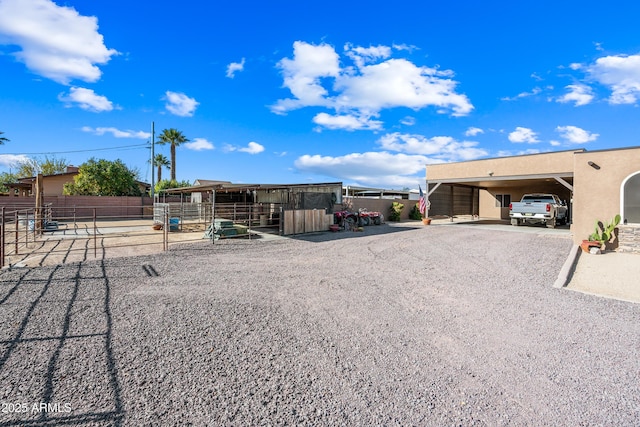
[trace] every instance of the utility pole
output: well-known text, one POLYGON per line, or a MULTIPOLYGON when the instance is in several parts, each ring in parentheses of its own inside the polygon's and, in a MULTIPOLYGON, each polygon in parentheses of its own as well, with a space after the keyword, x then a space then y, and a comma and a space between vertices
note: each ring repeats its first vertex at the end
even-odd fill
POLYGON ((151 151, 151 194, 152 202, 156 201, 155 200, 154 195, 155 191, 154 174, 155 171, 154 166, 154 159, 155 155, 154 151, 155 139, 155 134, 154 123, 152 120, 152 130, 151 151))

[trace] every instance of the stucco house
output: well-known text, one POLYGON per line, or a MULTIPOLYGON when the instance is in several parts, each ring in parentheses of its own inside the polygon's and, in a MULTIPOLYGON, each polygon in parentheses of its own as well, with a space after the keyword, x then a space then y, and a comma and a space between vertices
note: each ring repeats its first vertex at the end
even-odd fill
MULTIPOLYGON (((73 182, 75 177, 78 173, 78 167, 72 166, 67 166, 67 167, 65 172, 51 175, 43 175, 43 191, 44 195, 62 195, 64 184, 69 182, 73 182)), ((30 197, 36 194, 36 177, 19 178, 16 182, 5 184, 9 191, 9 196, 18 197, 30 197)))
MULTIPOLYGON (((66 183, 74 182, 74 178, 79 172, 79 168, 71 165, 66 167, 66 172, 49 175, 43 175, 42 180, 43 196, 59 196, 63 195, 63 188, 66 183)), ((30 197, 35 195, 36 191, 36 177, 19 178, 15 183, 6 183, 5 185, 9 190, 8 195, 12 197, 30 197)), ((137 181, 140 191, 144 194, 150 190, 150 184, 139 181, 137 181)))
POLYGON ((555 193, 570 206, 572 239, 577 243, 588 237, 597 221, 610 221, 617 213, 622 216, 621 230, 637 233, 640 248, 640 146, 616 149, 589 151, 582 149, 451 163, 427 165, 426 174, 431 215, 478 215, 483 218, 507 219, 509 214, 509 202, 519 201, 522 195, 528 193, 555 193))

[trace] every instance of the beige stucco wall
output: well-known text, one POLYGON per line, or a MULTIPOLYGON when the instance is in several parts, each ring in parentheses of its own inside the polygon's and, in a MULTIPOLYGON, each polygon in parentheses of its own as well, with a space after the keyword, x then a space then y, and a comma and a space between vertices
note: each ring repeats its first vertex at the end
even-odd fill
POLYGON ((70 182, 74 182, 74 174, 61 174, 59 175, 49 175, 44 177, 43 182, 43 191, 45 196, 54 196, 63 194, 63 187, 65 183, 70 182))
MULTIPOLYGON (((427 176, 429 180, 482 179, 492 173, 493 178, 513 176, 541 175, 573 173, 573 181, 572 232, 574 241, 578 243, 592 233, 596 221, 610 221, 616 214, 621 213, 621 187, 624 181, 632 175, 640 172, 640 147, 598 151, 578 150, 472 161, 466 162, 431 165, 427 166, 427 176), (588 162, 594 162, 600 169, 590 166, 588 162)), ((532 185, 496 187, 479 190, 479 216, 490 218, 508 218, 508 211, 496 206, 495 194, 510 194, 512 201, 518 201, 524 193, 543 192, 558 194, 560 198, 569 201, 571 194, 569 190, 555 182, 551 181, 547 183, 538 182, 532 185)))
POLYGON ((434 164, 427 166, 427 180, 452 179, 487 177, 491 171, 493 177, 538 174, 557 174, 572 172, 575 150, 559 152, 537 154, 470 161, 456 163, 434 164))
POLYGON ((617 214, 621 213, 621 201, 620 192, 623 181, 629 176, 640 171, 640 147, 605 151, 598 151, 579 153, 574 156, 574 222, 572 228, 574 240, 577 243, 586 238, 593 230, 596 221, 610 221, 617 214), (600 167, 599 171, 588 164, 589 160, 600 167))
POLYGON ((551 182, 547 183, 537 183, 531 186, 505 187, 494 187, 486 189, 481 189, 479 195, 479 216, 485 218, 509 219, 509 207, 503 208, 496 206, 496 195, 502 195, 506 194, 510 195, 512 202, 519 202, 524 194, 537 193, 546 193, 555 194, 559 196, 561 200, 565 200, 569 205, 571 197, 571 193, 569 189, 556 182, 551 182))

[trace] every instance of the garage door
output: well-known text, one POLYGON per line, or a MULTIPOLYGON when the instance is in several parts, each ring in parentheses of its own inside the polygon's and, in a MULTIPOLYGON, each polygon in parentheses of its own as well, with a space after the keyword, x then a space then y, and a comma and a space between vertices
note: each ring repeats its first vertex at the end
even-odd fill
POLYGON ((429 211, 429 216, 452 216, 473 215, 478 213, 479 190, 474 187, 447 185, 441 185, 428 197, 431 204, 429 211))

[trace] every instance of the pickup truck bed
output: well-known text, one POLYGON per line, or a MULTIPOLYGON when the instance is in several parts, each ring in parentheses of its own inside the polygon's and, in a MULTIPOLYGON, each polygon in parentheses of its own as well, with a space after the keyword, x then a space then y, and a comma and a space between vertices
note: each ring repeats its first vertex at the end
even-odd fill
POLYGON ((556 195, 548 194, 528 194, 523 196, 521 202, 515 202, 510 204, 510 212, 511 224, 515 226, 523 224, 529 224, 544 223, 547 227, 554 228, 558 224, 566 224, 567 220, 567 207, 556 195))

